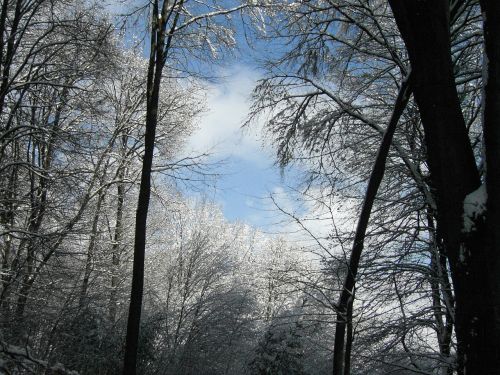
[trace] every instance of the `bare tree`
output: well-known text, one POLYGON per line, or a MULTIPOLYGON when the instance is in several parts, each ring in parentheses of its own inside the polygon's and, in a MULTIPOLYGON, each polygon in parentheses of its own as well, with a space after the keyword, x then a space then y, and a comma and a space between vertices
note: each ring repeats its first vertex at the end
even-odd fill
MULTIPOLYGON (((193 43, 197 46, 207 47, 213 52, 213 42, 220 46, 230 46, 234 43, 230 37, 232 33, 224 24, 216 25, 217 17, 227 22, 226 16, 245 7, 245 5, 240 5, 233 8, 224 8, 217 4, 213 4, 215 10, 205 13, 193 13, 190 9, 190 3, 183 0, 175 1, 171 4, 167 1, 156 1, 151 4, 150 23, 150 53, 146 89, 147 95, 145 145, 136 219, 134 250, 134 262, 131 297, 124 362, 124 374, 135 374, 142 302, 144 271, 144 258, 146 242, 146 228, 150 194, 150 186, 155 140, 156 125, 158 120, 159 94, 165 65, 172 54, 178 40, 182 43, 182 34, 186 32, 186 40, 193 43), (197 29, 200 24, 204 32, 204 37, 200 40, 190 37, 189 29, 197 29)), ((180 52, 188 54, 187 49, 180 52)), ((189 51, 196 52, 195 48, 189 51)))

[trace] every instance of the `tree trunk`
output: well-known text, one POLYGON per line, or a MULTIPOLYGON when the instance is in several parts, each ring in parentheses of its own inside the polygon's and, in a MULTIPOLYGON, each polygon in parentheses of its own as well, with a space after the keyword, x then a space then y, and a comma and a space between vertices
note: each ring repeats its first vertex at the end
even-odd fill
MULTIPOLYGON (((111 287, 110 295, 109 318, 112 324, 116 321, 117 304, 118 273, 120 262, 120 248, 123 235, 123 210, 125 194, 125 184, 122 182, 125 176, 125 166, 122 166, 117 177, 119 181, 117 187, 117 201, 115 225, 112 248, 111 250, 112 254, 111 287)), ((121 145, 125 148, 125 144, 121 145)), ((125 142, 126 144, 126 134, 125 137, 125 142)))
POLYGON ((384 175, 387 156, 398 121, 404 110, 411 94, 410 79, 409 75, 403 82, 394 106, 394 110, 382 140, 375 163, 372 170, 361 212, 358 222, 348 267, 347 273, 337 307, 337 317, 334 346, 333 369, 333 375, 340 375, 349 374, 349 368, 346 373, 343 371, 346 363, 349 367, 351 362, 350 357, 352 341, 352 337, 349 338, 348 350, 344 351, 346 328, 346 324, 352 320, 352 307, 354 296, 355 283, 361 255, 364 245, 364 241, 372 207, 379 187, 384 175))
POLYGON ((452 339, 454 323, 454 298, 446 264, 446 259, 441 245, 437 238, 432 210, 429 206, 427 210, 427 220, 430 243, 429 249, 431 262, 430 267, 429 282, 431 286, 432 306, 437 329, 437 339, 440 353, 442 360, 440 375, 452 375, 454 366, 451 354, 452 339), (444 307, 442 302, 444 300, 444 307))
POLYGON ((154 0, 151 23, 152 27, 151 31, 150 52, 147 81, 147 97, 146 120, 145 147, 136 219, 134 250, 134 260, 131 297, 128 320, 124 364, 123 375, 136 375, 137 353, 143 290, 144 268, 147 217, 150 195, 150 183, 156 128, 158 117, 159 96, 163 70, 175 30, 180 17, 180 10, 184 0, 174 1, 172 5, 167 1, 163 1, 160 11, 159 0, 154 0), (175 14, 170 27, 167 32, 167 21, 175 14))
POLYGON ((146 127, 145 133, 144 151, 139 194, 136 214, 133 269, 133 273, 125 349, 123 375, 136 375, 137 355, 143 292, 145 251, 146 241, 147 219, 150 198, 152 165, 154 148, 156 127, 158 118, 159 94, 162 72, 164 65, 164 33, 159 20, 158 1, 155 1, 153 5, 152 24, 149 65, 148 69, 147 88, 146 127))
POLYGON ((353 305, 355 297, 355 291, 354 289, 352 295, 348 302, 346 316, 347 314, 346 331, 345 347, 344 364, 344 375, 351 375, 351 356, 354 337, 352 315, 353 317, 353 305))
POLYGON ((145 149, 143 159, 140 188, 136 213, 133 270, 132 285, 127 330, 124 369, 124 375, 135 375, 136 371, 136 362, 143 291, 144 269, 147 219, 150 196, 150 183, 156 126, 157 120, 158 98, 159 87, 153 88, 151 98, 148 100, 147 109, 145 143, 145 149))
POLYGON ((89 245, 87 251, 87 256, 85 264, 84 276, 82 282, 79 300, 79 309, 81 313, 84 306, 85 308, 87 297, 90 277, 91 275, 95 251, 96 241, 97 237, 99 220, 100 216, 101 207, 104 200, 105 194, 103 190, 98 196, 98 198, 94 215, 92 222, 91 235, 90 233, 89 245))
POLYGON ((489 329, 495 332, 492 348, 496 350, 493 354, 494 365, 500 370, 500 229, 500 116, 500 2, 496 0, 482 0, 481 5, 483 12, 485 48, 485 58, 483 64, 485 64, 483 82, 484 86, 484 110, 483 125, 486 161, 486 180, 487 200, 486 227, 488 232, 486 257, 487 261, 489 280, 492 286, 493 297, 491 303, 494 314, 494 325, 489 329))
POLYGON ((450 265, 456 300, 455 320, 458 350, 459 370, 471 374, 494 374, 499 371, 494 359, 499 348, 494 331, 495 321, 491 303, 492 299, 491 283, 488 277, 488 259, 485 253, 484 228, 478 221, 476 231, 463 235, 462 229, 464 197, 479 188, 481 183, 461 110, 454 79, 450 47, 449 0, 411 0, 405 1, 389 0, 398 26, 407 48, 414 75, 414 96, 419 109, 424 129, 428 163, 437 204, 437 233, 443 243, 450 265))
POLYGON ((10 70, 13 64, 13 58, 19 43, 16 43, 16 35, 18 31, 19 24, 23 15, 22 12, 23 5, 21 0, 17 0, 14 15, 11 24, 11 28, 6 40, 4 43, 3 34, 5 30, 6 20, 8 17, 8 1, 4 1, 2 5, 2 10, 0 22, 2 37, 0 46, 2 51, 0 57, 3 57, 0 61, 0 66, 2 73, 0 81, 0 114, 3 114, 5 105, 5 99, 9 90, 9 86, 10 70), (4 51, 4 45, 6 41, 6 50, 4 51))

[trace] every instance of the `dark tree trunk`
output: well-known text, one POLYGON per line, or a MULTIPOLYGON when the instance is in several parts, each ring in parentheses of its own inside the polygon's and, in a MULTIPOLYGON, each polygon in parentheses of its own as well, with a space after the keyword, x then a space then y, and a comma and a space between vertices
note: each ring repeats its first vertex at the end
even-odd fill
POLYGON ((146 120, 145 145, 137 210, 134 247, 134 259, 131 295, 127 328, 123 375, 136 375, 138 341, 139 337, 143 291, 147 217, 150 197, 150 186, 156 127, 158 119, 159 95, 163 69, 165 65, 167 55, 180 14, 176 9, 182 6, 183 1, 175 2, 168 9, 169 1, 164 1, 160 9, 159 0, 155 0, 152 5, 153 9, 151 23, 150 53, 147 80, 147 97, 146 120), (168 34, 166 28, 170 15, 175 14, 172 24, 168 34))
POLYGON ((491 328, 495 335, 492 347, 496 349, 493 358, 496 367, 500 372, 500 151, 500 16, 500 0, 481 0, 484 19, 485 56, 484 99, 484 114, 483 123, 486 163, 486 177, 487 203, 486 226, 488 232, 487 239, 487 250, 486 254, 488 269, 493 296, 491 303, 495 316, 495 326, 491 328))
POLYGON ((349 300, 347 308, 346 336, 345 341, 344 367, 344 375, 351 375, 351 356, 354 336, 353 327, 353 319, 352 321, 353 313, 353 305, 355 297, 355 290, 354 290, 350 299, 349 300))
POLYGON ((414 96, 419 109, 424 129, 428 163, 437 203, 437 232, 443 243, 450 265, 456 300, 455 320, 458 348, 459 371, 464 371, 468 374, 497 374, 498 369, 494 359, 499 346, 495 342, 493 306, 487 301, 492 301, 491 284, 488 275, 488 258, 485 253, 484 226, 478 222, 475 232, 462 234, 462 218, 464 197, 480 187, 481 183, 462 114, 454 80, 450 46, 449 0, 410 0, 406 1, 389 0, 398 26, 407 48, 414 75, 414 96))
POLYGON ((2 12, 0 18, 0 24, 2 36, 0 40, 1 54, 0 66, 2 72, 0 88, 0 115, 4 112, 5 100, 9 90, 9 86, 10 70, 13 64, 13 58, 19 43, 16 43, 16 35, 18 31, 19 24, 23 15, 22 12, 22 0, 17 0, 14 15, 11 25, 10 33, 7 35, 7 39, 3 41, 3 34, 5 30, 6 21, 8 17, 8 1, 4 1, 2 5, 2 12), (6 42, 6 49, 4 53, 4 45, 6 42))
POLYGON ((446 256, 443 252, 441 244, 437 239, 432 208, 427 208, 427 220, 430 243, 429 249, 431 262, 430 267, 429 282, 431 287, 432 305, 437 332, 437 339, 442 360, 440 375, 452 375, 454 366, 453 359, 451 355, 452 340, 454 324, 454 297, 448 273, 446 256))
MULTIPOLYGON (((357 226, 351 254, 349 261, 347 273, 337 307, 337 317, 334 346, 333 369, 333 375, 340 375, 349 374, 351 361, 350 356, 353 337, 349 335, 348 339, 347 348, 345 348, 346 325, 352 320, 352 307, 354 296, 355 283, 360 260, 369 219, 374 201, 385 172, 385 166, 387 157, 395 130, 400 117, 405 109, 411 93, 410 82, 410 77, 407 77, 403 82, 398 95, 391 118, 383 137, 371 174, 357 226)), ((350 331, 353 327, 347 327, 350 331)), ((352 334, 351 330, 348 334, 352 334)))
POLYGON ((157 40, 157 31, 153 30, 152 34, 151 51, 149 66, 147 90, 147 105, 146 122, 145 143, 140 186, 136 216, 132 283, 127 330, 124 363, 124 375, 136 375, 137 355, 143 292, 147 218, 150 198, 151 184, 151 176, 155 137, 158 115, 159 92, 163 65, 162 48, 157 47, 163 45, 162 41, 157 40))

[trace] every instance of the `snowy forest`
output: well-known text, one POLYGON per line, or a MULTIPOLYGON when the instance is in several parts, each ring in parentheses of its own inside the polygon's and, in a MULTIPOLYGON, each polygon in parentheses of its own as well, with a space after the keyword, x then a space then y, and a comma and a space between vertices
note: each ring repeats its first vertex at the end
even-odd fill
POLYGON ((86 375, 323 375, 401 374, 448 375, 500 375, 500 0, 1 0, 0 21, 0 374, 86 375), (240 60, 258 72, 248 99, 248 111, 233 121, 243 134, 257 131, 261 145, 273 151, 273 163, 287 184, 288 203, 271 193, 267 196, 277 225, 258 226, 230 218, 212 193, 224 174, 224 160, 214 161, 210 150, 193 151, 185 148, 210 111, 211 88, 224 80, 223 68, 240 60))

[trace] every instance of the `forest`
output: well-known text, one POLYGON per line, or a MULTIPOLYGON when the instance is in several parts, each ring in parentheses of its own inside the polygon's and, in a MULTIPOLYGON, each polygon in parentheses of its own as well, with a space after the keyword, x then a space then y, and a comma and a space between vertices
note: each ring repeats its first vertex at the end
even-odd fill
POLYGON ((58 375, 317 375, 412 374, 435 375, 500 375, 500 0, 0 0, 0 373, 58 375), (186 152, 186 146, 210 111, 211 88, 226 79, 219 72, 236 61, 243 61, 258 72, 242 121, 235 119, 242 132, 257 131, 262 145, 272 150, 280 175, 293 177, 287 192, 295 203, 287 204, 270 193, 271 209, 279 221, 293 224, 293 233, 227 218, 225 209, 210 193, 223 173, 223 163, 214 163, 209 150, 186 152))

